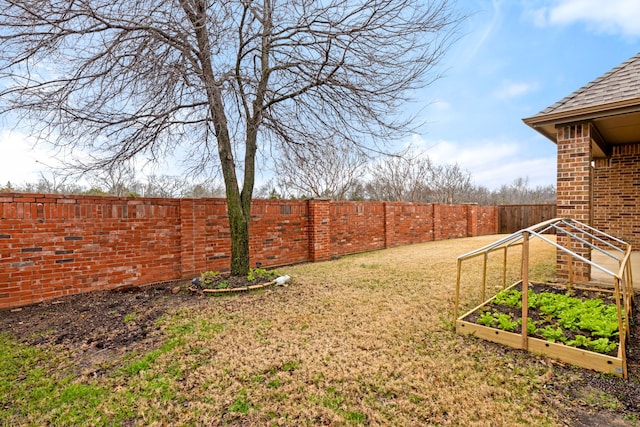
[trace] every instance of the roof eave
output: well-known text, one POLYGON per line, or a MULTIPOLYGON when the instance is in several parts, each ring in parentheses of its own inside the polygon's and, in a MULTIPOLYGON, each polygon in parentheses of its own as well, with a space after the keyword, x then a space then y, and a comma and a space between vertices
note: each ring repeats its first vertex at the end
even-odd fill
POLYGON ((522 119, 524 123, 540 133, 555 143, 556 143, 556 134, 554 130, 556 126, 567 123, 584 121, 611 116, 640 111, 640 97, 636 97, 611 103, 591 106, 543 114, 540 113, 531 117, 522 119))

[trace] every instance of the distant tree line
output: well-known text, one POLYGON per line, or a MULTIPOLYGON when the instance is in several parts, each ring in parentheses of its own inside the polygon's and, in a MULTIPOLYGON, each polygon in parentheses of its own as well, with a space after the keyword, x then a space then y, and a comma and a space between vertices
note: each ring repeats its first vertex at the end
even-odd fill
POLYGON ((15 184, 8 181, 5 185, 0 184, 0 192, 92 195, 126 197, 156 197, 169 198, 192 197, 196 198, 209 197, 224 197, 224 186, 218 180, 208 179, 197 182, 181 176, 159 175, 149 175, 142 180, 137 177, 134 168, 120 165, 119 167, 101 171, 94 171, 84 176, 84 180, 87 184, 79 184, 76 175, 67 175, 53 171, 48 174, 41 173, 40 177, 36 183, 15 184))
MULTIPOLYGON (((361 153, 350 150, 340 151, 333 147, 327 148, 304 149, 285 153, 274 169, 274 177, 256 191, 255 198, 288 199, 325 198, 336 200, 376 200, 439 203, 477 203, 481 205, 516 204, 551 204, 556 202, 556 193, 554 185, 531 187, 527 177, 519 178, 494 190, 473 184, 472 175, 457 164, 434 164, 424 152, 405 152, 371 159, 361 153)), ((0 184, 0 192, 17 192, 65 194, 110 195, 115 196, 180 198, 224 197, 224 184, 214 178, 196 182, 184 176, 152 175, 140 179, 136 176, 135 168, 122 166, 85 175, 86 185, 80 185, 76 178, 53 172, 48 175, 42 174, 37 182, 18 185, 8 182, 4 185, 0 184)))
POLYGON ((439 203, 477 203, 483 205, 512 204, 552 204, 556 202, 556 191, 553 185, 531 187, 528 177, 521 177, 494 190, 473 183, 472 175, 457 164, 434 164, 426 153, 408 150, 394 155, 385 155, 371 160, 361 153, 350 150, 340 150, 333 146, 329 149, 320 148, 293 155, 285 154, 276 169, 274 178, 258 189, 256 196, 260 198, 327 198, 335 200, 376 200, 439 203))

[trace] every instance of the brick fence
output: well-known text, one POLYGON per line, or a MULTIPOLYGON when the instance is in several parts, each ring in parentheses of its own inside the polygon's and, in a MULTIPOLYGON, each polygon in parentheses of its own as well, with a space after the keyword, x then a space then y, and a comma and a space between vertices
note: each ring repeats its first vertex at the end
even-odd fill
MULTIPOLYGON (((24 305, 80 292, 194 277, 207 270, 226 270, 230 263, 230 240, 225 199, 187 199, 129 198, 0 193, 0 308, 24 305)), ((252 265, 273 266, 310 261, 322 261, 341 255, 428 241, 497 233, 497 208, 472 205, 449 205, 391 202, 336 202, 324 200, 253 200, 250 255, 252 265)))

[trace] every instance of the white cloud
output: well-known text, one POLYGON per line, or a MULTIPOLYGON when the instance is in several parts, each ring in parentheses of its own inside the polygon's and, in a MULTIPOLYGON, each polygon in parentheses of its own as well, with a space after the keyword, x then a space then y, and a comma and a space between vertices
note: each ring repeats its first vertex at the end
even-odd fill
POLYGON ((494 165, 491 169, 485 169, 479 170, 472 174, 476 184, 484 186, 490 189, 496 189, 505 184, 512 184, 516 178, 528 178, 529 186, 532 187, 552 185, 556 185, 556 157, 543 158, 526 159, 514 158, 509 161, 494 165))
POLYGON ((52 153, 43 148, 34 145, 34 141, 22 133, 3 130, 0 134, 0 151, 2 154, 0 157, 0 183, 3 185, 9 181, 13 184, 23 184, 27 182, 36 182, 40 176, 40 172, 45 172, 47 169, 45 165, 51 163, 52 159, 52 153))
POLYGON ((499 99, 508 99, 520 96, 531 92, 537 89, 537 84, 533 83, 519 82, 506 82, 494 92, 494 96, 499 99))
POLYGON ((433 162, 439 164, 456 163, 471 173, 473 181, 478 185, 493 189, 499 188, 502 184, 511 184, 515 179, 528 177, 530 185, 534 187, 539 186, 554 185, 556 181, 556 156, 531 158, 525 155, 516 141, 502 140, 490 140, 474 141, 462 143, 453 141, 442 140, 438 141, 429 141, 424 139, 419 135, 414 135, 411 142, 411 146, 425 151, 433 162))
POLYGON ((632 37, 640 37, 640 2, 636 0, 608 0, 604 2, 600 0, 555 0, 554 5, 538 9, 534 15, 536 23, 547 25, 568 25, 579 22, 583 22, 596 31, 611 34, 619 34, 632 37))

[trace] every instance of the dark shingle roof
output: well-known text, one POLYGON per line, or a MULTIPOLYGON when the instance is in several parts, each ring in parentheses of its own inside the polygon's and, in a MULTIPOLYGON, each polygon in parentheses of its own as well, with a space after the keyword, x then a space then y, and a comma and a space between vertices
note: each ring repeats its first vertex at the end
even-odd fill
POLYGON ((553 113, 573 110, 607 104, 628 99, 640 98, 640 52, 633 57, 554 104, 541 111, 535 116, 541 116, 553 113))

